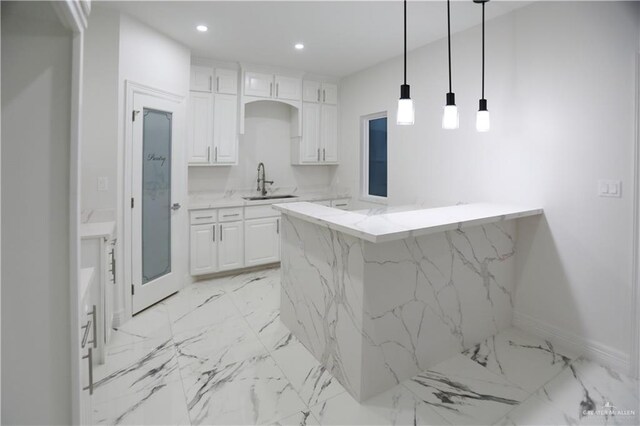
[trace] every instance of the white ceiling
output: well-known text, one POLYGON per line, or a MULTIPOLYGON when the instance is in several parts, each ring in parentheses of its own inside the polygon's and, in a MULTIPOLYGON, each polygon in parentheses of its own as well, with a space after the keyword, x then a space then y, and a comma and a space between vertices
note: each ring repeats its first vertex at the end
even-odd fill
MULTIPOLYGON (((342 77, 402 53, 403 5, 402 0, 390 1, 146 1, 113 1, 102 3, 131 15, 191 48, 193 55, 227 61, 237 61, 283 67, 325 75, 342 77), (199 33, 194 29, 197 24, 206 24, 209 28, 208 33, 199 33), (297 42, 305 43, 305 49, 297 52, 292 46, 297 42)), ((446 36, 446 1, 409 1, 408 6, 408 40, 409 50, 446 36)), ((452 31, 457 32, 481 23, 481 7, 470 0, 464 0, 451 3, 452 31)), ((486 5, 487 20, 528 4, 524 1, 494 1, 486 5)))

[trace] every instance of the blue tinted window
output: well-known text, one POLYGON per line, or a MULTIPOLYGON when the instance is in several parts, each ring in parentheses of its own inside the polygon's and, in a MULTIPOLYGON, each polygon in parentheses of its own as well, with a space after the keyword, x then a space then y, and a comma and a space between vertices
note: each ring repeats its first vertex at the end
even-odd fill
POLYGON ((384 197, 388 196, 387 195, 387 117, 369 120, 368 125, 369 144, 368 148, 369 152, 368 166, 369 174, 369 195, 384 197))

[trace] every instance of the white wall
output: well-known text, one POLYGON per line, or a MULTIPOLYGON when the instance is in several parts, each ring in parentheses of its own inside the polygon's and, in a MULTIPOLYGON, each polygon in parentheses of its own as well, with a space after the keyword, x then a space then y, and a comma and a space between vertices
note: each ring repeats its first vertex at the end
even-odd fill
POLYGON ((2 9, 2 250, 2 424, 71 424, 71 366, 69 254, 69 175, 71 63, 71 35, 60 25, 48 2, 2 2, 2 9))
POLYGON ((239 145, 239 161, 237 166, 227 167, 189 167, 189 191, 203 191, 214 192, 243 189, 249 190, 256 189, 257 166, 260 161, 265 164, 267 180, 273 180, 274 184, 269 188, 301 188, 328 187, 336 170, 336 166, 292 166, 290 154, 291 148, 291 106, 278 102, 263 101, 248 104, 245 111, 245 134, 240 136, 239 145))
POLYGON ((406 127, 395 126, 395 111, 402 75, 402 58, 390 60, 341 80, 341 162, 335 178, 359 192, 360 116, 376 112, 389 110, 389 200, 392 205, 419 202, 436 205, 478 201, 515 202, 544 206, 545 219, 527 222, 520 229, 520 259, 515 308, 517 314, 536 323, 550 326, 583 343, 592 343, 609 354, 612 363, 623 367, 628 360, 631 270, 632 190, 634 136, 635 56, 638 49, 638 5, 632 2, 558 2, 534 4, 487 23, 486 96, 492 120, 492 131, 486 134, 475 133, 475 115, 480 95, 480 27, 476 27, 453 36, 453 86, 460 112, 460 130, 442 131, 440 121, 447 88, 446 40, 440 40, 410 52, 408 79, 416 105, 416 126, 406 127), (619 179, 623 181, 623 199, 596 197, 597 179, 619 179))
POLYGON ((86 76, 83 87, 83 113, 81 179, 81 207, 83 211, 92 210, 102 211, 102 217, 115 214, 116 205, 117 175, 116 171, 118 134, 118 98, 119 94, 118 77, 119 55, 119 12, 99 7, 94 7, 90 16, 90 22, 85 34, 84 72, 86 76), (108 191, 98 191, 98 177, 108 178, 108 191))

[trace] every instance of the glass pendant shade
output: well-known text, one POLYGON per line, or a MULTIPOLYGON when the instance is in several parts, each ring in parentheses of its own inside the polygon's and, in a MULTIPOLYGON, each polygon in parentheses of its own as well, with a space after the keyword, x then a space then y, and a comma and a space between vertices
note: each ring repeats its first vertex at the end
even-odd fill
POLYGON ((459 128, 459 117, 458 110, 456 105, 445 105, 444 110, 442 121, 442 128, 450 130, 459 128))
POLYGON ((397 119, 397 125, 413 125, 415 121, 415 111, 414 104, 412 99, 404 99, 400 98, 398 102, 397 119))
POLYGON ((490 129, 490 114, 488 110, 481 110, 477 112, 476 119, 476 128, 478 132, 488 132, 490 129))

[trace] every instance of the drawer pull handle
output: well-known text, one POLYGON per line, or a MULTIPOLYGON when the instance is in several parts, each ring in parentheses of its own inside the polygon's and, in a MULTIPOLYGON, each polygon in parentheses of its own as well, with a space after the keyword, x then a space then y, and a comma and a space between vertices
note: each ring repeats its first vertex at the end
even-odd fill
POLYGON ((195 219, 211 219, 214 217, 212 216, 198 216, 200 217, 195 217, 195 219))
POLYGON ((92 348, 88 348, 88 351, 87 355, 83 356, 82 359, 87 359, 88 361, 89 368, 88 372, 89 378, 89 384, 87 387, 83 387, 83 390, 89 390, 89 394, 92 395, 94 386, 93 381, 93 359, 92 348))
POLYGON ((337 207, 342 207, 347 206, 347 204, 336 204, 337 207))
POLYGON ((228 214, 222 216, 224 217, 232 217, 239 216, 239 213, 235 213, 233 214, 228 214))
POLYGON ((88 320, 86 324, 81 327, 84 331, 82 339, 81 346, 83 348, 85 347, 88 340, 88 337, 91 325, 91 320, 88 320))
POLYGON ((96 305, 93 305, 92 310, 90 313, 91 317, 92 315, 93 330, 93 334, 91 343, 93 344, 93 348, 97 348, 98 339, 97 338, 97 323, 96 319, 97 316, 96 305))

